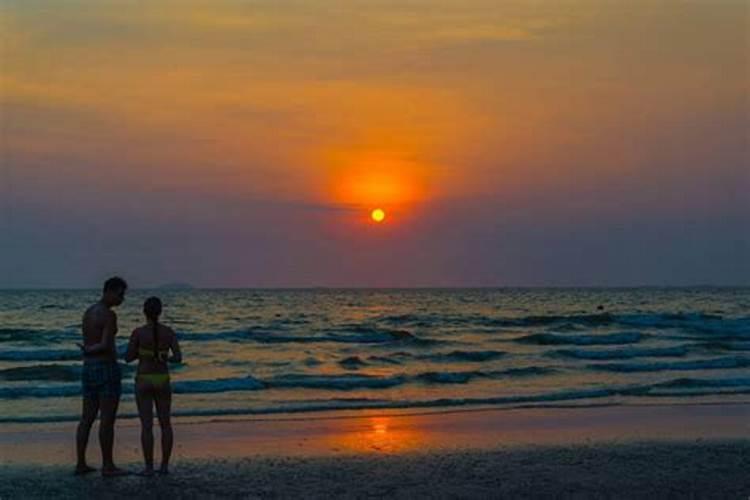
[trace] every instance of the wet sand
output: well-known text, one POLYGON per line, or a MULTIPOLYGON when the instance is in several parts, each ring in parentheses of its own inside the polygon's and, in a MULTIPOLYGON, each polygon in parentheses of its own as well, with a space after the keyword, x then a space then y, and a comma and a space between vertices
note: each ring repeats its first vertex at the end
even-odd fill
MULTIPOLYGON (((0 498, 144 497, 148 498, 401 497, 516 497, 611 498, 674 497, 747 498, 750 493, 750 405, 703 405, 487 410, 401 415, 362 412, 352 416, 325 414, 218 422, 178 422, 175 426, 176 443, 172 473, 169 477, 104 479, 95 474, 82 478, 71 476, 74 424, 10 425, 0 430, 0 498)), ((118 422, 116 441, 116 461, 134 472, 141 465, 137 421, 118 422)), ((88 455, 92 465, 98 464, 98 444, 93 434, 88 455)))

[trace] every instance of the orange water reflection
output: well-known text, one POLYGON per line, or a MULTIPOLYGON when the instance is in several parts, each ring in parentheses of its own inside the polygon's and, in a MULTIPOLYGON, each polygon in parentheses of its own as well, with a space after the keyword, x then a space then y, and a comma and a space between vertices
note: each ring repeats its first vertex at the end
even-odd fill
POLYGON ((395 418, 380 415, 359 420, 344 432, 332 433, 328 438, 326 444, 331 450, 361 453, 365 452, 384 453, 394 453, 410 451, 415 451, 430 444, 430 434, 419 429, 411 418, 395 418))

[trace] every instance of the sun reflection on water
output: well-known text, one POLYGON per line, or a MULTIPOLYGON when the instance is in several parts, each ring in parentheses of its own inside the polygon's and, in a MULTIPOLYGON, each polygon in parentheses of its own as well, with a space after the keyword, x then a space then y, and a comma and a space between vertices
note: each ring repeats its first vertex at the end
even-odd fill
POLYGON ((413 424, 412 419, 400 417, 380 416, 370 417, 359 422, 347 432, 337 433, 330 436, 329 447, 345 452, 393 453, 414 451, 429 444, 427 435, 413 424))

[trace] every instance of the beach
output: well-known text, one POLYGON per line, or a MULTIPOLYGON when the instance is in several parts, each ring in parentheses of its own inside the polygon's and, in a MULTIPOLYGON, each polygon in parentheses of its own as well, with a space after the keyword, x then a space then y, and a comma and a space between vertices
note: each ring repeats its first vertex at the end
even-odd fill
MULTIPOLYGON (((0 455, 3 465, 0 481, 0 498, 304 498, 426 497, 449 498, 507 497, 544 498, 746 498, 750 491, 750 404, 698 405, 679 405, 523 408, 501 410, 480 408, 471 410, 416 413, 360 412, 344 415, 334 413, 266 418, 176 422, 176 444, 170 476, 146 478, 137 476, 103 479, 97 473, 84 477, 72 477, 74 423, 22 425, 6 425, 0 433, 0 455)), ((140 468, 138 422, 130 418, 117 423, 116 463, 134 472, 140 468)), ((98 463, 98 446, 93 432, 88 454, 91 465, 98 463)))
MULTIPOLYGON (((88 291, 0 291, 0 498, 425 498, 746 498, 750 492, 750 355, 750 289, 542 289, 430 290, 195 290, 163 292, 169 323, 177 328, 185 362, 171 367, 175 444, 169 477, 73 477, 74 435, 80 408, 80 312, 96 297, 88 291)), ((115 436, 115 463, 133 473, 141 470, 140 427, 133 395, 133 366, 123 364, 123 390, 115 436)), ((141 324, 141 305, 150 291, 135 291, 117 312, 124 333, 141 324)), ((88 446, 88 464, 101 466, 96 427, 88 446)), ((161 454, 157 427, 155 458, 161 454)), ((122 356, 126 338, 116 339, 122 356)))

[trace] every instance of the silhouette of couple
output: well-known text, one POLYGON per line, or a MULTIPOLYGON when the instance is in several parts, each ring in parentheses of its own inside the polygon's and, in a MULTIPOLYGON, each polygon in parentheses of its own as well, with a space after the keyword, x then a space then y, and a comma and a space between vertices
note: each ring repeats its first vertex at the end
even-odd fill
MULTIPOLYGON (((82 323, 83 344, 78 344, 83 354, 82 387, 82 413, 76 436, 77 465, 74 474, 86 474, 96 470, 86 464, 86 449, 90 431, 98 413, 100 413, 99 438, 102 456, 101 474, 106 477, 126 475, 128 472, 115 466, 113 458, 114 426, 121 393, 121 373, 117 358, 115 338, 118 331, 117 316, 111 308, 122 305, 128 285, 122 278, 114 277, 105 282, 101 299, 85 311, 82 323)), ((181 353, 174 330, 158 322, 163 308, 160 299, 156 297, 149 297, 142 306, 147 323, 132 332, 125 357, 126 362, 138 361, 135 382, 135 396, 141 423, 141 439, 145 468, 138 474, 150 476, 155 473, 153 461, 153 411, 154 405, 161 429, 162 461, 158 473, 167 474, 173 442, 173 433, 170 420, 171 408, 171 389, 168 366, 168 362, 181 363, 181 353)))

